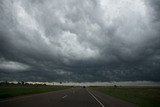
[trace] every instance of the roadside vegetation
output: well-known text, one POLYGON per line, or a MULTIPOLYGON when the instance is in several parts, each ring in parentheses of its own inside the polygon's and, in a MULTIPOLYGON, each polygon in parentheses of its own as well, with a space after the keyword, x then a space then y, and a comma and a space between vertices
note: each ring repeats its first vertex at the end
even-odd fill
POLYGON ((126 101, 131 102, 138 105, 138 106, 143 107, 160 107, 160 87, 128 87, 116 86, 116 85, 112 87, 93 87, 91 88, 95 90, 106 94, 112 96, 122 99, 126 101))
POLYGON ((47 92, 61 90, 71 88, 71 86, 51 86, 44 84, 29 84, 22 81, 23 82, 18 82, 17 84, 13 83, 3 82, 0 83, 0 100, 7 99, 5 98, 10 98, 12 97, 25 95, 32 94, 47 92))

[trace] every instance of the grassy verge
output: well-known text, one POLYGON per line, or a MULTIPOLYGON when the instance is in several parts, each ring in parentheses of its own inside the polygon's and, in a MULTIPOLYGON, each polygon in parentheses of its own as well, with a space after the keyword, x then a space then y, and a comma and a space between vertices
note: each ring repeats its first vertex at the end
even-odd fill
POLYGON ((141 107, 160 107, 160 87, 115 87, 117 88, 113 87, 91 87, 95 90, 99 91, 108 95, 109 95, 125 100, 136 104, 141 107))
POLYGON ((18 96, 26 95, 30 94, 41 93, 45 92, 54 91, 66 89, 70 88, 72 87, 62 86, 47 86, 46 84, 46 86, 30 85, 9 85, 5 86, 0 86, 0 100, 7 98, 18 96))

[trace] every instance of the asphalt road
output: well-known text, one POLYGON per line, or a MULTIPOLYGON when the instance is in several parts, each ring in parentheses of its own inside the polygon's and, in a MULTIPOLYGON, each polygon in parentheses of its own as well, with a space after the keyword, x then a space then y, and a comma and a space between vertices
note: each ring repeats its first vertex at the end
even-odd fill
POLYGON ((38 94, 20 97, 9 99, 8 100, 0 101, 0 107, 136 107, 134 104, 117 99, 113 97, 109 96, 103 94, 90 89, 88 88, 76 87, 74 88, 58 91, 38 94))

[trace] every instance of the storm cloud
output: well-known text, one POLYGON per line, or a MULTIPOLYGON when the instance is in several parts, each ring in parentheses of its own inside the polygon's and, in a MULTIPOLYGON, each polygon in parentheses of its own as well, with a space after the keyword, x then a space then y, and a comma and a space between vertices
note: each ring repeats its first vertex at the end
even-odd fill
POLYGON ((36 81, 110 81, 160 81, 160 8, 160 4, 159 0, 81 0, 25 0, 7 0, 3 1, 0 1, 0 80, 13 80, 36 81))

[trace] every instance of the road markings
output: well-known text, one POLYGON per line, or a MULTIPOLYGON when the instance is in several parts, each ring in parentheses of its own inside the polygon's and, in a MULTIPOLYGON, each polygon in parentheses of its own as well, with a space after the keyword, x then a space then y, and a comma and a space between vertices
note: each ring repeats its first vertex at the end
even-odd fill
POLYGON ((88 93, 102 106, 103 107, 105 106, 92 94, 87 88, 88 93))
POLYGON ((66 95, 61 98, 65 98, 69 95, 66 95))

